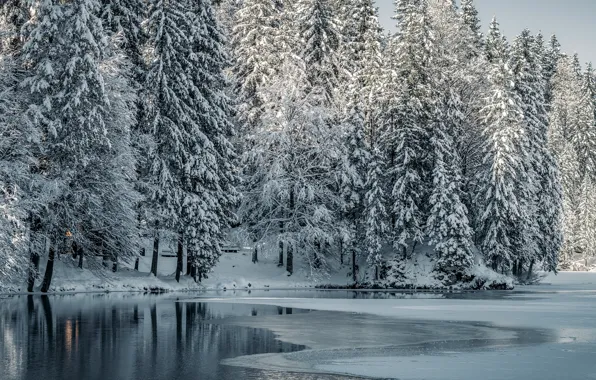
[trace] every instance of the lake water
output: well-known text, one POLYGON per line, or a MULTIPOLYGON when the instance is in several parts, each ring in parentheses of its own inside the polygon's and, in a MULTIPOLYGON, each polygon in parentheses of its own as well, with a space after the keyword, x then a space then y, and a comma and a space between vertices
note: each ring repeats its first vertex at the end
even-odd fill
POLYGON ((181 303, 169 296, 110 295, 24 296, 0 298, 0 380, 29 380, 80 379, 91 380, 150 379, 221 379, 225 380, 252 379, 278 379, 299 380, 330 379, 336 380, 348 378, 335 376, 281 373, 219 364, 224 359, 246 355, 300 351, 306 347, 278 341, 270 330, 219 323, 229 318, 260 318, 270 315, 289 315, 306 311, 264 306, 212 306, 206 303, 181 303))
POLYGON ((293 380, 344 380, 358 378, 323 373, 328 372, 349 372, 386 378, 429 379, 474 379, 478 378, 513 379, 548 379, 560 369, 557 379, 596 379, 596 369, 591 358, 595 357, 594 293, 485 292, 441 293, 366 292, 342 291, 271 291, 238 291, 153 295, 125 294, 88 294, 41 296, 0 296, 0 380, 130 380, 173 380, 182 379, 219 380, 266 379, 293 380), (416 313, 434 307, 443 310, 494 310, 513 317, 515 322, 502 325, 470 321, 454 321, 431 314, 419 319, 416 313), (313 311, 295 305, 330 304, 335 302, 362 305, 357 312, 313 311), (367 314, 365 307, 379 307, 390 309, 405 306, 400 317, 367 314), (534 315, 555 321, 549 325, 563 328, 538 328, 518 318, 518 314, 532 319, 534 315), (575 372, 564 370, 557 360, 573 366, 575 372), (493 372, 481 374, 477 363, 493 372), (282 307, 264 305, 268 302, 286 304, 282 307), (535 309, 540 305, 545 309, 538 314, 535 309))

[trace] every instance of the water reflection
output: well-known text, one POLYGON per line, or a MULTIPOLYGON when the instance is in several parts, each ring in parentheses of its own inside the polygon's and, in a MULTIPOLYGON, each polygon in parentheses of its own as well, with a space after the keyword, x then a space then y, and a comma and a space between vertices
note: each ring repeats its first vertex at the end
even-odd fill
POLYGON ((74 295, 70 296, 25 296, 0 299, 0 380, 79 379, 148 379, 202 379, 302 379, 341 379, 333 376, 281 373, 220 365, 221 360, 246 355, 299 351, 305 347, 278 341, 270 330, 214 323, 226 318, 262 318, 267 316, 296 314, 296 310, 266 306, 232 305, 220 305, 200 303, 180 303, 170 297, 115 295, 74 295))

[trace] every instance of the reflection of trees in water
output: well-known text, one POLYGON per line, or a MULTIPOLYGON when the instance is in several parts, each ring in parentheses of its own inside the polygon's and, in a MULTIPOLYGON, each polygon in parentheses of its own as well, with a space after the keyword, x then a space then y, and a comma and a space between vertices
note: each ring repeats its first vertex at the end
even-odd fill
MULTIPOLYGON (((91 308, 79 303, 76 298, 43 296, 26 296, 2 300, 0 307, 0 329, 3 333, 0 342, 0 358, 7 358, 13 372, 5 379, 0 366, 0 376, 3 380, 22 379, 26 380, 59 379, 184 379, 192 378, 211 379, 236 379, 244 369, 219 365, 222 359, 238 356, 262 353, 295 351, 302 347, 278 341, 270 331, 209 322, 221 316, 221 312, 212 312, 207 304, 196 303, 158 302, 156 298, 114 302, 109 298, 94 297, 91 308)), ((246 316, 263 314, 260 308, 256 308, 246 316)), ((291 314, 291 309, 283 309, 282 313, 291 314)), ((269 314, 275 314, 275 309, 270 309, 269 314)))

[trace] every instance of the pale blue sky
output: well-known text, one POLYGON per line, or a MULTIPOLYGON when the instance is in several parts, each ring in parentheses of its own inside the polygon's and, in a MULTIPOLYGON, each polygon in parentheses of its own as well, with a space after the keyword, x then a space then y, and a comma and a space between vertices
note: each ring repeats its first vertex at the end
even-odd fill
MULTIPOLYGON (((578 52, 582 63, 590 61, 596 64, 596 0, 474 0, 482 22, 482 30, 486 33, 490 20, 495 14, 501 25, 502 32, 511 40, 525 28, 529 29, 534 33, 541 31, 548 38, 553 34, 557 35, 564 51, 570 54, 578 52)), ((380 15, 380 20, 383 27, 388 28, 394 28, 395 22, 390 18, 394 13, 394 0, 376 0, 380 15)))

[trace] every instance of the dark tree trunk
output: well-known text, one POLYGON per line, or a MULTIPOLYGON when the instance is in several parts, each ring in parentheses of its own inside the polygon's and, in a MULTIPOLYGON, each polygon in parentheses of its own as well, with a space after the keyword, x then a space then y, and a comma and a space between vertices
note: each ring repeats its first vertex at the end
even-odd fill
POLYGON ((41 292, 46 293, 48 292, 51 285, 52 278, 53 274, 55 255, 55 248, 52 242, 50 245, 49 254, 43 281, 41 287, 41 292))
POLYGON ((28 270, 27 291, 32 292, 34 291, 35 281, 39 274, 40 254, 39 256, 38 248, 36 244, 37 240, 37 232, 41 229, 40 222, 32 216, 29 217, 30 225, 29 257, 30 255, 29 261, 30 261, 28 270))
POLYGON ((83 269, 84 253, 83 247, 82 246, 78 246, 76 247, 78 258, 78 268, 83 269))
POLYGON ((154 239, 153 251, 152 258, 152 262, 150 271, 153 275, 157 277, 158 258, 159 256, 159 244, 160 240, 159 233, 159 224, 157 221, 156 225, 156 229, 154 239))
POLYGON ((192 261, 192 256, 187 243, 187 266, 186 275, 189 276, 191 275, 192 261))
POLYGON ((115 273, 117 272, 118 268, 118 255, 116 254, 114 254, 111 256, 112 260, 112 272, 115 273))
POLYGON ((535 262, 533 259, 530 263, 530 266, 527 274, 526 281, 530 281, 532 276, 533 268, 535 262))
POLYGON ((176 281, 180 283, 180 276, 183 270, 183 234, 181 231, 178 235, 177 256, 176 277, 176 281))
MULTIPOLYGON (((279 242, 279 250, 278 267, 283 267, 284 265, 283 251, 284 249, 284 242, 285 241, 281 240, 279 242)), ((283 235, 284 231, 284 223, 282 222, 280 222, 280 234, 283 235)))
POLYGON ((356 251, 353 246, 351 249, 352 257, 352 278, 354 283, 358 282, 357 281, 357 274, 356 255, 356 251))
POLYGON ((379 279, 379 266, 377 265, 375 265, 375 281, 379 281, 380 277, 379 279))
POLYGON ((339 242, 340 264, 344 265, 344 257, 343 246, 344 244, 342 239, 340 239, 339 242))
POLYGON ((197 270, 195 257, 196 253, 195 253, 190 250, 188 244, 187 246, 188 266, 187 270, 189 275, 196 283, 197 281, 197 270))
POLYGON ((138 272, 139 270, 140 259, 138 256, 135 261, 134 270, 138 272))
POLYGON ((293 245, 292 243, 288 243, 287 248, 287 252, 286 269, 290 276, 291 275, 293 274, 293 245))
POLYGON ((313 255, 313 265, 316 269, 320 268, 321 263, 320 260, 319 255, 321 252, 321 243, 317 240, 315 243, 315 249, 313 255))
POLYGON ((252 262, 254 263, 258 263, 258 245, 255 241, 255 244, 252 255, 252 262))

